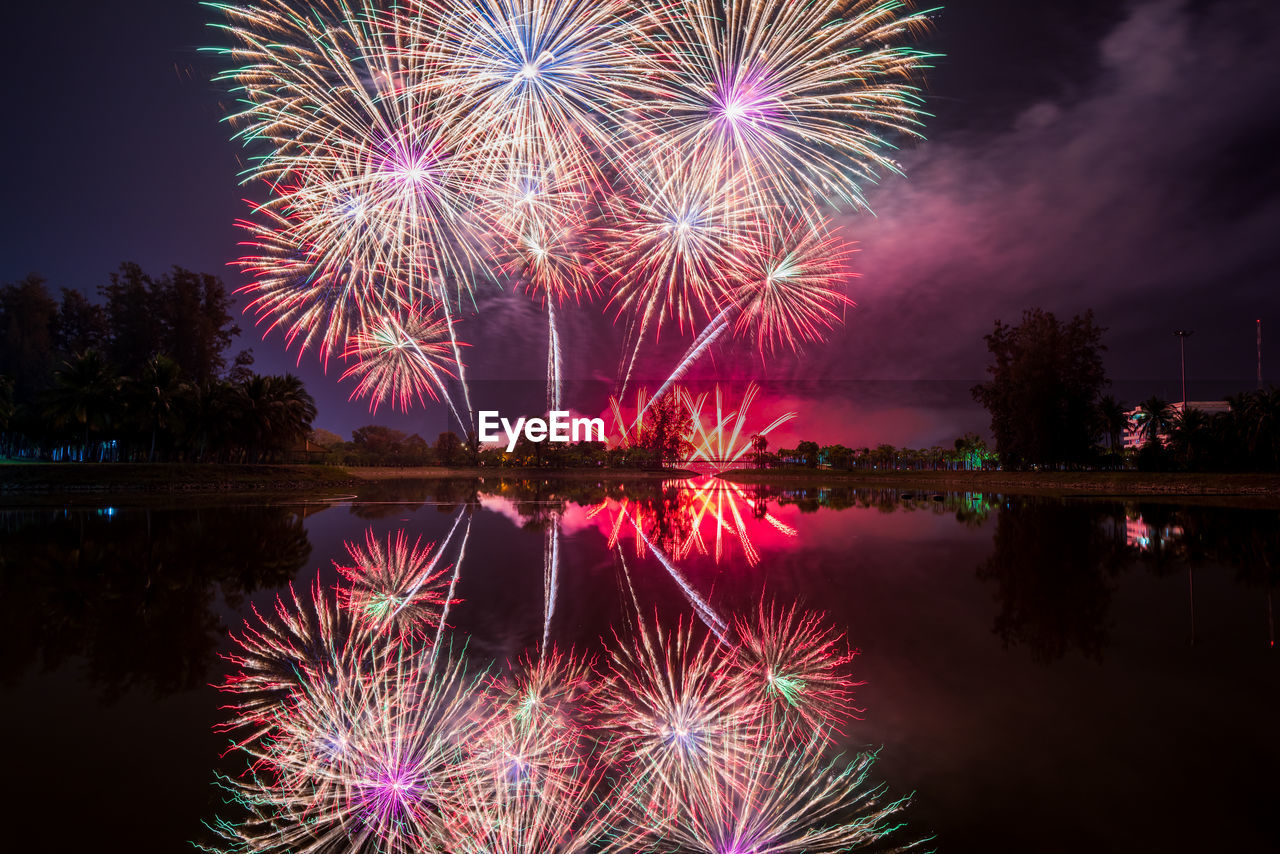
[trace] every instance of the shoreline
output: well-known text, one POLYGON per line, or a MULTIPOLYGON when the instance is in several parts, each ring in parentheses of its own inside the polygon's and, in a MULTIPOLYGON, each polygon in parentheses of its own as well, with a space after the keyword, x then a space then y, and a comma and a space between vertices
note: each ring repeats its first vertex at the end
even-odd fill
MULTIPOLYGON (((383 467, 348 467, 277 464, 72 463, 0 463, 0 498, 60 495, 294 495, 357 489, 363 485, 396 482, 456 480, 627 481, 665 481, 700 476, 687 469, 642 470, 597 468, 383 467)), ((735 469, 715 475, 733 483, 802 488, 855 487, 1041 495, 1126 497, 1131 496, 1199 497, 1209 496, 1280 499, 1280 474, 1256 473, 1199 474, 1175 473, 1105 472, 903 471, 893 472, 834 471, 823 469, 735 469)))
POLYGON ((823 487, 827 486, 917 489, 993 493, 1120 497, 1137 496, 1230 496, 1280 498, 1280 474, 1258 473, 1224 473, 1057 472, 951 471, 848 472, 814 469, 780 470, 739 469, 719 473, 717 477, 735 483, 780 486, 823 487))
POLYGON ((144 463, 5 463, 0 463, 0 499, 58 495, 294 495, 357 489, 363 485, 396 481, 489 480, 659 481, 693 476, 697 473, 682 469, 653 470, 454 467, 348 467, 290 464, 144 463))

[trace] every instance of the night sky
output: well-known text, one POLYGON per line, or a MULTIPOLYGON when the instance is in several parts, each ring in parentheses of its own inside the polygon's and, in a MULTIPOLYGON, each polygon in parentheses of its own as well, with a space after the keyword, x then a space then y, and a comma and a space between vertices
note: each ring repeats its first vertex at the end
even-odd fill
MULTIPOLYGON (((828 442, 930 445, 986 423, 966 389, 982 377, 986 354, 981 338, 996 318, 1011 320, 1035 305, 1067 317, 1092 306, 1105 327, 1115 394, 1131 402, 1154 393, 1178 398, 1176 328, 1194 329, 1187 353, 1190 397, 1207 398, 1254 387, 1256 318, 1264 327, 1264 373, 1273 381, 1280 373, 1280 110, 1280 4, 1268 2, 1033 3, 1015 0, 954 0, 938 17, 928 48, 946 53, 929 78, 929 142, 909 145, 901 156, 908 178, 887 177, 868 194, 876 214, 847 217, 848 234, 860 242, 847 325, 799 359, 761 361, 736 348, 722 349, 698 376, 769 380, 760 415, 786 404, 801 410, 795 433, 828 442)), ((227 98, 211 81, 218 59, 197 49, 217 42, 211 11, 186 0, 135 0, 129 3, 22 3, 7 8, 3 39, 10 68, 4 145, 2 283, 38 271, 54 290, 72 286, 91 293, 126 259, 157 275, 173 264, 221 274, 232 289, 246 283, 227 263, 238 255, 235 219, 246 211, 237 179, 243 153, 223 119, 227 98)), ((523 293, 484 297, 481 316, 462 326, 478 404, 534 408, 541 393, 546 344, 542 317, 523 293)), ((383 408, 372 419, 331 364, 327 377, 313 356, 286 353, 279 335, 263 341, 245 316, 241 346, 253 346, 259 372, 300 372, 320 407, 317 426, 342 433, 374 420, 432 437, 446 425, 442 406, 404 416, 383 408)), ((621 337, 596 306, 574 312, 565 331, 569 406, 597 413, 613 376, 621 337)), ((657 379, 673 363, 680 340, 651 350, 645 373, 657 379)))

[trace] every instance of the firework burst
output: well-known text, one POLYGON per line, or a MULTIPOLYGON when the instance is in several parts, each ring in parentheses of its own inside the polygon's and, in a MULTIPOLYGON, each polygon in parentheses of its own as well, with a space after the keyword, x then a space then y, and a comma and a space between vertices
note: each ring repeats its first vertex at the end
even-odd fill
POLYGON ((853 682, 846 671, 854 653, 842 648, 844 637, 817 614, 800 612, 795 606, 788 608, 761 604, 755 618, 734 620, 734 628, 741 645, 743 663, 756 681, 762 697, 782 719, 800 720, 811 730, 838 728, 860 711, 853 706, 853 688, 860 683, 853 682))
POLYGON ((385 544, 369 531, 364 544, 345 543, 352 563, 336 567, 347 583, 338 590, 340 605, 355 615, 372 631, 389 633, 401 640, 425 640, 438 625, 443 612, 446 567, 438 569, 442 551, 434 551, 434 543, 423 546, 419 540, 410 545, 405 531, 389 535, 385 544))
POLYGON ((454 377, 456 346, 463 346, 450 338, 448 322, 437 315, 439 303, 423 308, 410 304, 397 311, 366 319, 349 338, 342 357, 353 362, 342 375, 342 379, 355 378, 357 383, 350 398, 369 397, 371 411, 375 411, 380 403, 388 400, 392 407, 407 411, 413 399, 425 404, 424 394, 434 401, 441 395, 453 406, 446 383, 454 377))
POLYGON ((875 757, 865 753, 849 761, 827 758, 828 740, 821 730, 798 740, 792 732, 774 730, 746 746, 728 774, 704 774, 689 780, 673 820, 667 824, 667 836, 681 851, 705 854, 832 854, 878 844, 901 826, 891 819, 907 801, 887 797, 884 788, 867 782, 875 757))
POLYGON ((912 13, 904 3, 873 0, 824 0, 814 3, 758 2, 754 0, 665 0, 644 36, 645 48, 658 69, 639 108, 642 120, 655 129, 665 157, 685 157, 723 184, 809 218, 825 205, 865 205, 861 184, 874 180, 878 172, 898 170, 891 156, 893 135, 918 136, 923 116, 921 95, 913 83, 929 56, 901 45, 902 36, 925 26, 925 13, 912 13))
POLYGON ((737 664, 735 651, 707 634, 696 640, 692 626, 666 630, 639 625, 640 644, 621 644, 614 650, 609 683, 600 696, 600 719, 609 732, 609 753, 628 764, 640 798, 658 805, 676 797, 689 780, 741 761, 750 744, 744 736, 757 730, 760 709, 752 700, 752 687, 737 664))

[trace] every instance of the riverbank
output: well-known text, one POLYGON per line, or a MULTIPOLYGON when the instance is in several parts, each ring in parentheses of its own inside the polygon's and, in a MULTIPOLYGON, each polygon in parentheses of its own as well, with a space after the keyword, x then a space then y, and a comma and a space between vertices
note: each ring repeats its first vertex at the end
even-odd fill
POLYGON ((359 481, 340 467, 304 465, 73 463, 2 463, 0 467, 0 494, 65 493, 91 492, 96 493, 175 493, 262 492, 283 493, 355 486, 359 481))
POLYGON ((499 480, 571 480, 578 481, 659 480, 680 479, 697 476, 696 472, 680 469, 647 470, 643 469, 587 467, 576 468, 442 467, 444 466, 407 468, 387 467, 351 467, 346 470, 356 479, 370 481, 460 479, 475 478, 499 480))
POLYGON ((465 467, 351 467, 305 465, 74 463, 0 463, 0 495, 67 494, 85 493, 100 494, 144 493, 149 494, 184 493, 261 494, 351 490, 369 482, 441 480, 515 480, 610 481, 633 480, 658 481, 695 476, 692 471, 589 468, 568 469, 465 467))
POLYGON ((1280 475, 1247 473, 1203 474, 1125 472, 1014 472, 992 471, 895 471, 885 472, 835 471, 824 469, 738 469, 719 474, 722 479, 738 483, 769 485, 783 487, 862 486, 875 488, 926 489, 954 491, 1085 496, 1237 496, 1280 497, 1280 475))

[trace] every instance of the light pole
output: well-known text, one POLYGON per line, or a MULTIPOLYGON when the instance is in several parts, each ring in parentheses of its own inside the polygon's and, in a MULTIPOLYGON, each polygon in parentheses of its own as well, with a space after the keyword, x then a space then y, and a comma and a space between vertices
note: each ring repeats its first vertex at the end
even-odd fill
POLYGON ((1182 400, 1182 415, 1185 419, 1187 406, 1185 362, 1185 340, 1192 335, 1192 330, 1179 330, 1174 330, 1173 334, 1179 338, 1180 346, 1181 378, 1182 400))

